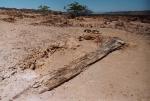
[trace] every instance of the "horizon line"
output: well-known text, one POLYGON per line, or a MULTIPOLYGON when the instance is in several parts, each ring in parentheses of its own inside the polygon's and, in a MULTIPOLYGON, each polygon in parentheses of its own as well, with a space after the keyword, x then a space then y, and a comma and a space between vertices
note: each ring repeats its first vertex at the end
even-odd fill
MULTIPOLYGON (((150 9, 146 9, 144 10, 122 10, 118 11, 120 10, 107 11, 91 11, 94 13, 105 13, 118 12, 130 12, 143 11, 150 11, 150 9)), ((5 6, 1 7, 0 5, 0 9, 11 9, 24 10, 22 9, 31 10, 38 10, 38 6, 37 8, 24 8, 10 7, 3 7, 5 6)), ((65 10, 61 10, 49 9, 49 11, 54 11, 63 12, 67 12, 65 10)))

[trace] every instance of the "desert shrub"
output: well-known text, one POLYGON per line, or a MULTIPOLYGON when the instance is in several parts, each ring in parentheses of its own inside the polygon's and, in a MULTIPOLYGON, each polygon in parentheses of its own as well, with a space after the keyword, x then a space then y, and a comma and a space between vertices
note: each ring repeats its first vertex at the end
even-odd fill
POLYGON ((68 13, 70 16, 68 16, 72 18, 83 15, 87 15, 91 13, 92 13, 92 11, 88 9, 86 5, 82 5, 77 2, 72 2, 74 3, 69 4, 63 8, 66 9, 68 13))
POLYGON ((42 12, 46 12, 50 10, 49 9, 50 7, 46 5, 40 5, 38 8, 38 10, 42 12))

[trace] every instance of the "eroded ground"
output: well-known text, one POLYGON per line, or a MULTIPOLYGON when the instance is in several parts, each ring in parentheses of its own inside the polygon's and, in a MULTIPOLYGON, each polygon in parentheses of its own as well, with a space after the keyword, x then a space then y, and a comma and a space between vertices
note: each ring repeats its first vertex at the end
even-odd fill
MULTIPOLYGON (((0 11, 0 99, 3 101, 7 101, 11 100, 18 101, 117 101, 115 100, 124 101, 150 101, 150 79, 149 81, 150 73, 150 50, 149 52, 150 46, 149 35, 150 31, 149 24, 149 18, 141 19, 141 17, 115 17, 106 16, 98 17, 81 17, 74 19, 69 19, 63 15, 59 15, 51 14, 44 16, 38 13, 25 13, 13 11, 0 11), (72 61, 84 55, 97 49, 101 44, 103 37, 118 37, 125 41, 128 45, 121 50, 116 51, 109 55, 101 61, 94 64, 87 70, 80 75, 70 81, 55 89, 51 91, 47 91, 41 94, 34 93, 34 91, 25 92, 32 85, 36 82, 37 78, 45 75, 48 73, 54 72, 63 67, 72 61)), ((34 86, 35 90, 39 86, 38 84, 34 86)))

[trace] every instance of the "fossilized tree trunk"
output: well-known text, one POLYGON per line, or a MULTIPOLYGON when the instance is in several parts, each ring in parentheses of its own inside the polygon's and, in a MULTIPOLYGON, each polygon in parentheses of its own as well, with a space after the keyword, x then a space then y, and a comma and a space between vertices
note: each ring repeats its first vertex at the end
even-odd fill
POLYGON ((48 77, 45 77, 41 78, 44 80, 39 80, 42 81, 39 88, 40 88, 39 93, 42 93, 46 91, 51 90, 55 88, 69 80, 73 78, 82 72, 89 66, 100 60, 106 56, 113 51, 118 49, 124 45, 124 42, 121 40, 117 38, 112 38, 108 40, 104 42, 103 41, 102 47, 95 51, 85 55, 85 56, 79 58, 72 62, 68 65, 58 70, 54 73, 53 74, 45 75, 48 77), (47 78, 45 79, 42 78, 47 78))
POLYGON ((100 47, 96 51, 88 53, 89 54, 84 55, 84 56, 77 59, 66 66, 55 71, 47 74, 39 78, 34 82, 36 83, 31 83, 34 85, 31 85, 21 92, 12 97, 12 99, 16 99, 22 95, 27 94, 31 94, 32 92, 37 94, 38 93, 40 94, 53 89, 68 81, 78 75, 86 69, 91 65, 102 59, 106 56, 113 51, 114 51, 121 48, 125 43, 121 40, 118 38, 109 38, 109 39, 102 42, 102 46, 100 47))

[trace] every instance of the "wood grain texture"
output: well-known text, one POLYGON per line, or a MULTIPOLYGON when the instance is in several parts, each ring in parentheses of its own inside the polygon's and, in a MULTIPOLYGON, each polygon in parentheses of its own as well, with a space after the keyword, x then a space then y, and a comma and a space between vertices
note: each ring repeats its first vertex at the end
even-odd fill
POLYGON ((93 52, 91 52, 82 57, 79 58, 74 61, 72 61, 69 65, 65 66, 62 68, 56 71, 55 73, 49 74, 42 78, 40 81, 42 81, 39 88, 39 93, 44 93, 45 91, 49 91, 57 87, 71 79, 78 75, 86 69, 91 65, 98 61, 102 59, 106 56, 113 51, 114 51, 121 48, 125 43, 121 40, 118 38, 113 37, 113 38, 108 39, 110 40, 105 40, 105 42, 103 42, 102 46, 97 50, 93 52))

